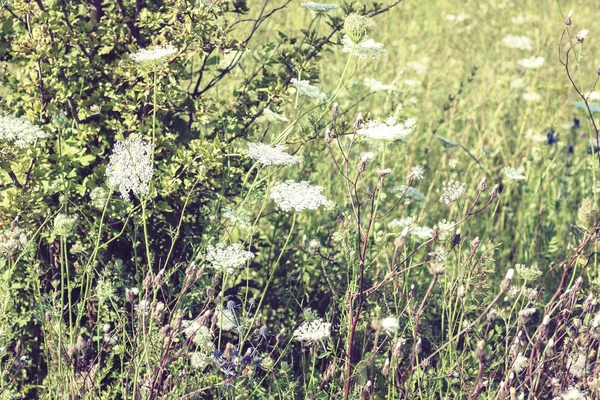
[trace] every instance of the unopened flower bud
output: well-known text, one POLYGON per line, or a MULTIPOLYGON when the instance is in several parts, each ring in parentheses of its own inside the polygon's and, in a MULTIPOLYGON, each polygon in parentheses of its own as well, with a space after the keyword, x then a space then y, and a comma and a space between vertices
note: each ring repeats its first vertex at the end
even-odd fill
POLYGON ((336 102, 334 103, 333 103, 330 113, 331 116, 334 120, 340 115, 338 103, 336 102))
POLYGON ((497 185, 494 185, 490 192, 490 196, 493 198, 497 197, 498 196, 500 187, 499 184, 495 184, 497 185))
POLYGON ((568 26, 570 26, 572 24, 572 20, 573 10, 571 9, 568 14, 564 21, 564 24, 568 26))
POLYGON ((359 113, 354 123, 353 128, 356 131, 361 128, 362 124, 363 124, 362 113, 359 113))
POLYGON ((326 128, 324 138, 325 143, 330 144, 333 140, 331 136, 331 133, 329 128, 326 128))
POLYGON ((482 192, 486 190, 487 188, 487 178, 485 177, 483 177, 480 181, 478 185, 478 191, 482 192))
POLYGON ((511 268, 507 271, 505 278, 501 284, 500 289, 501 292, 505 292, 510 286, 511 281, 514 275, 514 270, 515 269, 511 268))

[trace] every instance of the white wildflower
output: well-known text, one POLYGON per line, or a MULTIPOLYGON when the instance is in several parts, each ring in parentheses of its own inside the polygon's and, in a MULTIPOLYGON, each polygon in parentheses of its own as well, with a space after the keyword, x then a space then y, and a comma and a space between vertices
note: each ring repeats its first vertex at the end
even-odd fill
POLYGON ((211 341, 212 340, 212 336, 207 326, 201 325, 195 320, 191 321, 183 321, 182 326, 184 327, 183 332, 186 338, 190 338, 191 336, 193 342, 200 347, 204 349, 210 349, 213 345, 211 341))
POLYGON ((531 308, 527 308, 523 309, 518 312, 518 316, 521 317, 525 318, 529 317, 535 313, 536 311, 536 309, 532 307, 531 308))
POLYGON ((293 210, 297 212, 308 210, 316 210, 322 205, 326 205, 330 202, 326 197, 321 194, 324 188, 320 186, 312 185, 307 181, 299 181, 288 180, 283 183, 276 186, 271 189, 270 197, 278 205, 280 209, 287 212, 293 210))
POLYGON ((586 370, 587 359, 586 354, 578 353, 575 355, 570 355, 567 360, 567 369, 570 374, 578 378, 584 377, 586 370))
POLYGON ((415 129, 416 119, 410 118, 399 124, 396 119, 392 117, 388 117, 383 123, 379 120, 374 120, 370 121, 357 131, 358 134, 371 139, 392 141, 405 138, 415 129))
POLYGON ((421 227, 417 226, 415 227, 409 231, 410 235, 413 237, 417 240, 427 240, 431 239, 433 234, 433 230, 430 228, 425 226, 421 227))
POLYGON ((108 180, 108 185, 121 193, 121 197, 126 201, 130 201, 130 191, 139 196, 149 195, 149 184, 154 172, 153 168, 152 157, 153 152, 151 144, 138 137, 132 139, 128 139, 124 142, 118 141, 115 145, 108 165, 105 174, 108 180))
POLYGON ((407 217, 393 220, 388 223, 388 228, 395 234, 402 232, 407 227, 409 232, 416 227, 415 222, 415 216, 409 216, 407 217))
POLYGON ((248 143, 249 150, 248 155, 251 159, 255 160, 260 164, 267 166, 276 165, 290 165, 299 163, 301 161, 301 157, 296 155, 291 155, 285 152, 287 146, 281 145, 277 145, 273 146, 261 143, 248 143))
POLYGON ((461 13, 457 15, 451 14, 447 14, 445 17, 446 20, 452 22, 463 22, 467 19, 470 18, 470 15, 463 13, 461 13))
POLYGON ((395 86, 387 84, 383 84, 383 83, 373 78, 368 78, 368 77, 363 79, 363 84, 372 91, 374 92, 383 91, 392 91, 396 90, 395 86))
POLYGON ((575 36, 575 37, 579 42, 583 42, 586 38, 589 32, 589 30, 585 29, 581 29, 575 36))
POLYGON ((226 247, 223 243, 219 243, 215 246, 209 245, 207 249, 206 261, 211 263, 212 267, 218 271, 223 271, 228 273, 232 273, 241 268, 250 260, 255 257, 252 252, 243 250, 241 244, 237 243, 232 244, 226 247))
POLYGON ((406 66, 412 69, 416 72, 422 75, 426 74, 428 69, 426 65, 422 63, 414 61, 411 61, 406 64, 406 66))
POLYGON ((39 139, 45 138, 49 135, 39 127, 33 124, 25 117, 18 118, 13 116, 5 115, 0 112, 0 142, 6 142, 17 147, 24 148, 35 143, 39 139))
POLYGON ((141 64, 150 63, 156 63, 178 52, 178 49, 172 45, 165 46, 158 46, 151 49, 140 49, 135 53, 128 54, 133 61, 141 64))
POLYGON ((98 186, 91 191, 90 195, 91 205, 95 208, 102 210, 105 206, 107 201, 108 196, 108 192, 105 188, 98 186))
POLYGON ((411 167, 407 176, 407 179, 409 182, 413 182, 417 180, 422 180, 424 176, 424 170, 422 166, 418 165, 411 167))
POLYGON ((539 68, 543 66, 545 61, 545 58, 540 56, 540 57, 533 56, 533 57, 517 60, 517 64, 524 68, 529 69, 535 69, 539 68))
POLYGON ((317 342, 321 342, 326 339, 331 335, 331 323, 326 323, 320 318, 310 322, 305 322, 293 332, 293 338, 298 341, 305 343, 310 344, 317 342))
MULTIPOLYGON (((463 198, 466 194, 466 190, 467 184, 454 180, 450 180, 443 183, 443 185, 440 198, 440 202, 445 204, 450 205, 459 200, 463 198)), ((439 188, 436 192, 440 193, 439 188)))
POLYGON ((447 221, 444 219, 438 223, 437 226, 439 233, 439 238, 441 241, 445 241, 450 240, 455 236, 455 231, 454 229, 456 225, 456 223, 452 221, 447 221))
POLYGON ((217 322, 216 326, 220 329, 224 331, 231 331, 235 330, 238 326, 238 322, 234 310, 227 308, 221 308, 216 312, 217 322))
POLYGON ((518 355, 515 360, 513 364, 512 369, 517 374, 527 367, 528 363, 528 358, 523 355, 522 353, 518 353, 518 355))
POLYGON ((366 163, 370 161, 374 158, 375 154, 372 152, 362 152, 360 155, 360 163, 366 163))
POLYGON ((26 246, 28 240, 26 236, 19 227, 16 227, 0 233, 0 259, 5 259, 14 258, 20 250, 26 246))
POLYGON ((342 43, 344 46, 342 51, 346 53, 351 53, 355 56, 359 58, 364 59, 368 58, 375 59, 382 55, 387 55, 387 52, 384 48, 384 44, 375 42, 373 39, 364 39, 356 44, 352 41, 348 35, 344 35, 342 39, 342 43))
POLYGON ((303 3, 302 2, 301 7, 317 12, 326 12, 340 8, 339 7, 339 5, 333 4, 323 4, 311 2, 306 2, 308 3, 303 3))
POLYGON ((71 216, 61 213, 56 216, 54 220, 54 233, 59 236, 68 236, 73 233, 78 219, 78 215, 71 216))
POLYGON ((538 93, 534 92, 527 92, 522 95, 523 100, 529 102, 536 102, 540 100, 541 98, 541 97, 538 93))
POLYGON ((521 169, 516 169, 508 166, 503 168, 503 171, 504 175, 508 180, 513 181, 525 180, 526 178, 521 169))
POLYGON ((508 35, 503 38, 503 44, 508 47, 513 48, 524 50, 532 50, 531 40, 527 36, 522 36, 508 35))
POLYGON ((538 268, 535 264, 530 267, 528 267, 522 264, 516 264, 515 267, 516 272, 520 277, 526 281, 533 281, 537 279, 543 275, 542 271, 538 268))
POLYGON ((560 395, 560 399, 565 400, 586 400, 588 397, 582 392, 579 389, 575 388, 571 388, 565 392, 560 395))
POLYGON ((268 121, 269 122, 288 122, 289 120, 288 118, 277 113, 273 111, 266 107, 263 111, 262 117, 268 121))
POLYGON ((308 80, 298 80, 292 77, 291 83, 297 90, 299 94, 305 96, 316 99, 320 101, 323 101, 327 99, 327 95, 322 92, 316 86, 312 86, 308 80))
POLYGON ((519 15, 515 17, 512 17, 511 19, 512 23, 516 25, 521 25, 530 22, 531 18, 528 16, 519 15))
POLYGON ((203 352, 194 352, 190 354, 190 363, 193 369, 201 370, 203 369, 209 364, 210 358, 208 355, 203 352))
POLYGON ((393 334, 397 332, 399 330, 400 326, 397 318, 395 317, 385 317, 387 318, 383 318, 380 322, 381 327, 386 333, 393 334))

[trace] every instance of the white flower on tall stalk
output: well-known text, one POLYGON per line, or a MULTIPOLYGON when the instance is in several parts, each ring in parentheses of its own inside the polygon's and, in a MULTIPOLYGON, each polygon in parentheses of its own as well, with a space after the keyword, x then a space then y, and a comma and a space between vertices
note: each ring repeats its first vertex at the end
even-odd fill
POLYGON ((98 186, 91 191, 90 195, 91 205, 95 208, 101 210, 105 207, 109 193, 104 187, 98 186))
POLYGON ((311 2, 306 2, 308 3, 303 3, 302 2, 301 7, 314 11, 318 13, 322 13, 337 9, 339 8, 339 5, 335 4, 323 4, 311 2))
POLYGON ((311 344, 317 342, 321 342, 328 338, 331 334, 331 323, 326 323, 320 318, 310 322, 305 322, 293 332, 293 338, 297 341, 299 341, 307 344, 311 344))
POLYGON ((395 86, 394 85, 384 84, 382 82, 375 79, 367 77, 363 79, 363 84, 372 91, 374 92, 383 91, 391 91, 396 90, 395 86))
POLYGON ((513 181, 525 180, 526 178, 521 169, 517 169, 512 167, 503 167, 503 172, 505 176, 508 180, 513 181))
POLYGON ((542 271, 535 265, 528 267, 522 264, 516 264, 515 267, 516 272, 520 277, 526 281, 533 281, 537 279, 543 275, 542 271))
POLYGON ((416 228, 415 216, 409 216, 407 217, 393 220, 388 223, 388 228, 395 234, 401 233, 404 229, 408 228, 408 233, 414 228, 416 228))
POLYGON ((273 146, 261 143, 248 143, 249 150, 248 152, 248 156, 259 164, 267 166, 276 165, 290 165, 300 163, 302 157, 295 155, 290 155, 284 151, 288 148, 283 145, 277 145, 273 146))
POLYGON ((426 65, 422 63, 414 61, 409 61, 411 62, 407 62, 406 66, 412 69, 419 74, 423 75, 427 73, 428 69, 426 65))
POLYGON ((529 69, 535 69, 539 68, 544 65, 545 59, 545 58, 540 56, 540 57, 533 56, 533 57, 517 60, 517 64, 524 68, 529 69))
POLYGON ((288 118, 277 113, 273 111, 266 107, 263 111, 262 117, 268 121, 269 122, 289 122, 288 118))
POLYGON ((0 259, 7 259, 15 257, 20 250, 24 248, 27 244, 28 240, 26 236, 19 227, 15 227, 0 233, 0 259))
POLYGON ((71 216, 69 215, 60 213, 55 217, 54 222, 54 228, 53 230, 56 235, 61 236, 68 236, 73 233, 78 220, 78 216, 76 215, 71 216))
POLYGON ((48 137, 48 134, 39 127, 31 123, 29 119, 25 117, 18 118, 0 113, 0 142, 6 142, 12 145, 20 148, 24 148, 35 143, 38 139, 42 139, 48 137))
POLYGON ((342 39, 342 43, 344 46, 342 51, 346 53, 351 53, 355 56, 362 59, 370 58, 373 59, 378 59, 382 55, 387 55, 387 51, 385 49, 383 44, 375 42, 373 39, 365 39, 355 44, 352 40, 348 35, 344 35, 342 39))
POLYGON ((515 360, 513 364, 512 369, 517 374, 527 367, 528 363, 528 358, 523 355, 522 353, 518 353, 518 355, 515 360))
POLYGON ((218 271, 223 271, 227 273, 232 273, 241 268, 250 260, 256 256, 252 252, 243 250, 241 245, 237 242, 226 247, 223 243, 219 243, 215 246, 209 245, 207 249, 206 261, 211 263, 212 267, 218 271))
POLYGON ((152 160, 153 152, 152 145, 139 137, 127 139, 125 142, 118 141, 115 145, 108 165, 105 173, 109 186, 114 190, 118 190, 125 201, 130 201, 130 192, 138 196, 144 196, 149 194, 149 185, 154 173, 152 160))
POLYGON ((270 197, 279 207, 283 211, 287 212, 293 210, 297 212, 308 210, 316 210, 322 205, 326 205, 331 201, 321 194, 324 188, 320 186, 312 185, 307 181, 299 181, 288 180, 271 189, 270 197))
POLYGON ((581 29, 575 36, 575 37, 579 42, 583 42, 586 39, 589 32, 589 30, 585 29, 581 29))
POLYGON ((432 228, 430 228, 426 226, 420 227, 422 226, 416 226, 409 230, 408 234, 409 232, 410 236, 417 240, 428 240, 432 238, 433 232, 432 228))
POLYGON ((503 38, 503 44, 510 48, 514 48, 522 50, 532 50, 531 42, 529 38, 525 36, 508 35, 503 38))
POLYGON ((362 128, 358 129, 357 134, 371 139, 392 141, 405 138, 414 131, 416 123, 416 119, 410 118, 400 124, 394 117, 388 117, 383 123, 378 119, 367 122, 362 128))
POLYGON ((440 202, 445 204, 450 205, 459 200, 463 198, 466 194, 466 190, 467 184, 454 180, 450 180, 443 183, 441 192, 438 188, 437 192, 441 194, 440 198, 440 202))
POLYGON ((389 334, 394 334, 399 330, 400 326, 397 318, 395 317, 386 317, 381 320, 380 323, 382 330, 389 334))
POLYGON ((157 46, 152 49, 140 49, 135 53, 130 53, 129 56, 134 62, 142 64, 154 64, 158 63, 162 61, 166 58, 178 52, 178 49, 172 45, 168 45, 164 46, 157 46))
POLYGON ((424 170, 422 166, 418 165, 412 167, 407 175, 407 179, 409 182, 413 182, 417 180, 422 180, 424 176, 424 170))
POLYGON ((560 399, 565 400, 587 400, 588 398, 585 394, 578 389, 576 388, 571 388, 565 392, 560 395, 560 399))
POLYGON ((530 91, 529 92, 523 93, 522 97, 524 101, 529 102, 536 102, 540 100, 542 98, 541 97, 538 93, 530 91))
POLYGON ((320 101, 323 101, 327 99, 327 95, 322 92, 316 86, 312 86, 308 80, 298 80, 292 77, 291 83, 297 90, 299 94, 307 97, 314 98, 320 101))
POLYGON ((237 329, 239 324, 238 323, 236 315, 234 310, 225 307, 224 309, 223 307, 218 310, 216 314, 217 322, 216 326, 220 329, 224 331, 232 331, 237 329))

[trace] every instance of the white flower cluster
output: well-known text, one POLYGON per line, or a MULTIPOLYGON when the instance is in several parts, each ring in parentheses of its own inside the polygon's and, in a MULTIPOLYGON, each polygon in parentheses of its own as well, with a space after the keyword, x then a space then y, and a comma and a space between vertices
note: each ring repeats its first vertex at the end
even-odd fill
POLYGON ((24 148, 28 145, 34 144, 36 140, 45 138, 49 135, 39 127, 33 124, 25 117, 18 118, 0 113, 0 141, 8 142, 8 143, 20 148, 24 148))
POLYGON ((90 195, 91 205, 95 208, 101 210, 105 207, 109 193, 105 188, 98 186, 91 191, 90 195))
POLYGON ((523 50, 531 50, 532 48, 531 42, 529 38, 525 36, 508 35, 503 38, 503 44, 508 47, 523 50))
POLYGON ((320 101, 325 101, 327 98, 326 94, 320 91, 316 86, 312 86, 308 80, 298 80, 292 77, 291 83, 297 90, 299 94, 307 97, 314 98, 320 101))
POLYGON ((59 236, 68 236, 74 233, 75 228, 78 220, 78 215, 69 215, 61 213, 55 217, 54 222, 54 233, 59 236))
POLYGON ((256 160, 257 163, 267 166, 276 165, 290 165, 300 163, 302 157, 295 155, 291 155, 285 152, 287 146, 281 145, 277 145, 273 146, 261 143, 248 143, 249 150, 248 155, 251 159, 256 160))
POLYGON ((516 169, 508 166, 503 169, 503 172, 505 176, 508 180, 513 181, 525 180, 526 178, 521 169, 516 169))
POLYGON ((407 173, 407 179, 409 182, 413 182, 417 180, 422 180, 424 176, 424 170, 422 166, 420 165, 416 165, 410 168, 408 175, 407 173))
POLYGON ((164 59, 178 52, 178 49, 172 45, 168 45, 163 47, 159 46, 152 49, 140 49, 135 53, 129 54, 129 57, 135 62, 143 64, 148 63, 155 63, 164 59))
POLYGON ((518 354, 513 364, 512 368, 514 372, 518 374, 519 373, 528 366, 528 358, 523 355, 522 353, 518 353, 518 354))
POLYGON ((0 233, 0 259, 7 259, 15 257, 19 251, 25 247, 27 243, 27 239, 26 235, 22 232, 20 228, 16 227, 11 229, 4 232, 0 233))
POLYGON ((470 15, 463 13, 461 13, 457 15, 451 14, 447 14, 445 17, 446 20, 452 22, 464 22, 465 20, 470 18, 470 15))
POLYGON ((373 120, 366 123, 362 128, 358 129, 357 133, 362 136, 372 139, 392 141, 405 138, 414 131, 416 123, 416 119, 410 118, 400 124, 394 117, 389 117, 383 122, 377 120, 373 120))
POLYGON ((118 190, 125 201, 130 201, 130 191, 139 196, 149 194, 149 183, 153 176, 154 171, 153 168, 152 156, 153 152, 151 144, 143 140, 139 137, 132 139, 128 139, 124 142, 118 141, 115 145, 105 174, 107 178, 109 186, 115 190, 118 190))
POLYGON ((432 228, 425 226, 418 226, 414 216, 409 216, 407 217, 393 220, 388 223, 388 227, 392 233, 397 235, 401 234, 404 236, 409 235, 416 240, 426 240, 431 239, 433 232, 432 228))
POLYGON ((289 122, 288 118, 277 113, 273 111, 268 108, 265 108, 261 117, 265 119, 269 122, 289 122))
POLYGON ((388 223, 388 227, 393 233, 398 234, 402 232, 406 228, 410 230, 416 227, 415 216, 409 216, 407 217, 393 220, 388 223))
POLYGON ((522 59, 517 61, 517 64, 524 68, 529 69, 535 69, 539 68, 544 65, 545 59, 546 58, 539 56, 541 57, 531 56, 533 57, 522 59))
POLYGON ((536 102, 540 100, 541 98, 540 94, 530 91, 529 92, 523 93, 522 97, 524 101, 529 102, 536 102))
POLYGON ((396 89, 394 85, 384 84, 382 82, 375 79, 367 77, 363 79, 363 84, 372 91, 374 92, 385 91, 392 91, 396 90, 396 89))
POLYGON ((326 323, 320 318, 310 322, 305 322, 293 332, 293 338, 298 341, 309 344, 317 342, 321 342, 329 337, 331 333, 331 323, 326 323))
POLYGON ((515 269, 517 273, 520 277, 526 281, 533 281, 537 279, 543 275, 542 271, 535 265, 528 267, 522 264, 516 264, 515 269))
POLYGON ((237 318, 234 311, 228 308, 221 308, 216 312, 217 322, 216 326, 220 329, 224 331, 233 331, 237 329, 239 324, 238 323, 237 318))
POLYGON ((375 42, 373 39, 365 39, 355 44, 352 40, 348 35, 344 35, 342 39, 342 43, 344 46, 342 51, 346 53, 350 53, 355 56, 361 59, 371 58, 372 59, 378 59, 382 55, 387 55, 387 51, 385 49, 383 44, 375 42))
POLYGON ((228 273, 232 273, 241 268, 251 259, 255 257, 252 252, 243 250, 241 245, 238 243, 233 244, 226 247, 223 243, 219 243, 215 246, 209 245, 207 249, 206 261, 210 262, 217 271, 224 271, 228 273))
POLYGON ((521 25, 527 23, 531 21, 531 19, 529 16, 525 15, 526 16, 520 15, 511 18, 512 23, 516 25, 521 25))
POLYGON ((381 319, 379 322, 381 329, 385 332, 389 334, 394 334, 398 331, 400 327, 398 319, 395 317, 392 316, 381 319))
POLYGON ((419 74, 423 75, 427 73, 428 69, 426 65, 420 62, 415 61, 411 61, 406 63, 406 66, 412 69, 419 74))
MULTIPOLYGON (((440 202, 445 204, 450 205, 464 197, 466 194, 466 190, 467 184, 454 180, 450 180, 443 183, 442 188, 440 199, 440 202)), ((440 193, 439 188, 436 192, 440 193)))
POLYGON ((201 325, 195 320, 191 321, 182 321, 183 332, 186 338, 191 338, 194 343, 205 350, 214 348, 214 345, 212 342, 212 335, 210 331, 207 326, 201 325))
POLYGON ((431 239, 433 234, 433 230, 430 228, 426 226, 415 226, 414 228, 410 229, 408 233, 416 240, 427 240, 431 239))
POLYGON ((270 197, 279 207, 283 211, 291 211, 292 209, 297 212, 305 210, 316 210, 322 205, 326 205, 330 202, 326 197, 321 194, 324 188, 320 186, 312 185, 307 181, 299 181, 288 180, 271 189, 270 197))
POLYGON ((339 8, 339 5, 333 4, 325 4, 310 2, 306 2, 308 3, 303 3, 302 2, 301 7, 317 12, 327 12, 339 8))

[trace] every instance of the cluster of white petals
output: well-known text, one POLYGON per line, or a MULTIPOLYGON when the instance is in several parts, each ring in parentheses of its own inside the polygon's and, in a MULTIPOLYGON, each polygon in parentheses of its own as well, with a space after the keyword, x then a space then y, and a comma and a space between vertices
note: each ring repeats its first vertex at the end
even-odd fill
POLYGON ((232 244, 226 247, 223 243, 219 243, 215 246, 209 245, 207 249, 206 261, 210 263, 217 271, 223 271, 228 273, 232 273, 241 268, 251 259, 255 257, 252 252, 243 250, 242 246, 238 243, 232 244))
POLYGON ((443 183, 441 192, 438 188, 437 192, 441 194, 440 198, 440 202, 449 205, 454 203, 462 198, 466 195, 466 184, 458 181, 450 180, 443 183))
POLYGON ((323 101, 327 99, 327 95, 322 92, 315 86, 309 84, 311 83, 307 80, 298 80, 292 77, 291 83, 297 90, 300 95, 316 99, 320 101, 323 101))
POLYGON ((505 176, 508 180, 513 181, 525 180, 526 178, 521 169, 516 169, 512 167, 506 167, 502 170, 505 176))
POLYGON ((310 2, 306 2, 308 3, 303 3, 302 2, 301 7, 317 12, 327 12, 339 8, 339 5, 335 4, 325 4, 310 2))
POLYGON ((416 124, 416 119, 410 118, 400 124, 394 117, 389 117, 383 122, 377 120, 373 120, 366 123, 362 128, 358 129, 357 133, 362 136, 372 139, 392 141, 405 138, 413 132, 416 124))
POLYGON ((394 85, 384 84, 382 82, 375 79, 367 77, 363 79, 363 84, 372 91, 374 92, 385 91, 391 91, 396 90, 395 86, 394 85))
POLYGON ((24 148, 28 145, 34 144, 36 140, 45 138, 49 135, 39 127, 33 124, 25 117, 18 118, 0 113, 0 141, 3 141, 20 148, 24 148))
POLYGON ((365 39, 355 44, 352 40, 348 35, 344 35, 342 39, 343 48, 342 51, 346 53, 350 53, 355 56, 359 58, 364 59, 368 58, 375 59, 382 55, 387 55, 387 51, 385 49, 383 44, 375 42, 373 39, 365 39))
POLYGON ((320 186, 312 185, 307 181, 299 181, 288 180, 274 187, 271 190, 270 196, 282 211, 291 211, 292 209, 297 212, 305 210, 316 210, 322 205, 326 205, 331 201, 321 194, 324 188, 320 186))
POLYGON ((153 154, 152 145, 139 137, 136 137, 122 142, 118 141, 115 145, 110 160, 105 173, 110 187, 120 192, 122 198, 126 201, 130 201, 130 191, 136 195, 141 196, 149 194, 149 183, 153 176, 154 171, 152 157, 153 154))
POLYGON ((163 47, 159 46, 152 49, 140 49, 135 53, 129 54, 129 57, 134 61, 141 64, 146 63, 155 63, 164 59, 178 52, 178 49, 172 45, 168 45, 163 47))
POLYGON ((299 163, 301 161, 301 157, 296 155, 291 155, 285 152, 287 146, 281 145, 277 145, 273 146, 261 143, 248 143, 249 150, 248 152, 248 156, 259 164, 267 166, 276 165, 290 165, 299 163))
POLYGON ((531 42, 529 38, 525 36, 508 35, 503 38, 503 44, 508 47, 523 50, 531 50, 532 48, 531 42))
POLYGON ((539 68, 543 65, 545 61, 545 57, 537 57, 533 56, 533 57, 522 59, 517 61, 517 64, 524 68, 529 69, 535 69, 539 68))
POLYGON ((268 121, 269 122, 289 122, 288 118, 277 113, 273 111, 268 108, 265 108, 263 112, 262 117, 268 121))
POLYGON ((293 332, 293 338, 298 341, 309 344, 317 342, 321 342, 327 338, 331 335, 331 323, 326 323, 320 318, 310 322, 305 322, 293 332))

